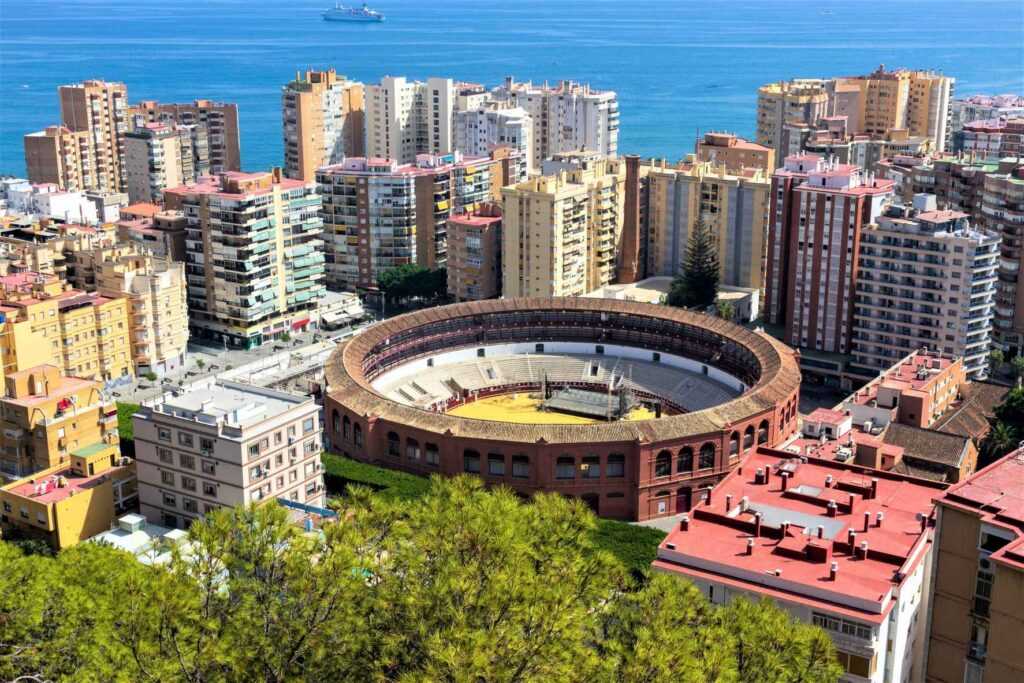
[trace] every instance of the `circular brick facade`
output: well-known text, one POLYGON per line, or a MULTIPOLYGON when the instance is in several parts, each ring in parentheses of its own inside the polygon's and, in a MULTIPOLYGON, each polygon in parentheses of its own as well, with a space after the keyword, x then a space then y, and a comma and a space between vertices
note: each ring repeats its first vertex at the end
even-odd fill
POLYGON ((603 516, 637 521, 686 511, 701 490, 713 484, 759 444, 774 446, 797 430, 797 406, 800 377, 796 353, 778 341, 717 318, 668 307, 605 299, 558 298, 493 300, 456 304, 412 313, 377 323, 338 348, 326 362, 325 429, 333 451, 361 461, 420 474, 478 472, 489 484, 503 484, 525 495, 545 490, 581 498, 603 516), (571 425, 522 424, 463 418, 419 408, 387 398, 373 388, 373 380, 406 363, 457 349, 526 342, 567 342, 628 347, 685 358, 728 374, 749 388, 738 397, 704 409, 647 420, 571 425))

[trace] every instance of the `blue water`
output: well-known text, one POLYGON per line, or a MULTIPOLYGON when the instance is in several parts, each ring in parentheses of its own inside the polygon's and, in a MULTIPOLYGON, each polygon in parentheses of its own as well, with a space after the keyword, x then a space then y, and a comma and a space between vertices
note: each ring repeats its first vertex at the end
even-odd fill
POLYGON ((0 173, 24 173, 22 134, 59 121, 56 86, 90 77, 125 81, 131 100, 187 101, 199 97, 239 103, 243 168, 258 169, 281 164, 280 87, 299 69, 332 65, 355 80, 375 81, 387 73, 419 78, 436 75, 494 84, 510 73, 520 80, 575 79, 618 91, 621 111, 620 151, 675 159, 691 150, 697 130, 727 130, 753 135, 757 85, 774 79, 863 73, 880 64, 937 69, 957 77, 957 93, 1024 92, 1024 4, 1016 0, 935 0, 840 2, 833 0, 660 1, 644 0, 379 0, 370 3, 388 16, 382 25, 327 23, 318 14, 334 0, 0 0, 0 173))

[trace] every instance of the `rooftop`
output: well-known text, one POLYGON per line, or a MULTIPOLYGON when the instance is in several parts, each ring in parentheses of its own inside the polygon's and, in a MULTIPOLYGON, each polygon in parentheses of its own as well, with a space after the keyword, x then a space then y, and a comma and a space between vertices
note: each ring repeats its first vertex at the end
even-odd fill
POLYGON ((846 401, 859 405, 871 405, 877 400, 879 389, 883 388, 898 391, 926 391, 931 383, 939 377, 951 366, 957 362, 957 358, 939 353, 922 350, 911 354, 879 375, 879 377, 850 396, 846 401))
POLYGON ((933 510, 932 500, 944 486, 871 469, 813 458, 802 461, 785 452, 761 448, 730 473, 659 546, 655 569, 725 582, 752 593, 765 594, 879 624, 893 605, 893 592, 927 552, 930 531, 926 522, 933 510))
POLYGON ((234 382, 211 379, 207 386, 182 393, 167 393, 151 409, 156 412, 211 425, 222 424, 242 429, 255 425, 283 414, 303 404, 313 402, 310 397, 234 382))
POLYGON ((128 514, 118 518, 118 526, 88 539, 90 542, 107 544, 135 555, 140 562, 147 565, 164 564, 170 560, 172 547, 181 543, 187 539, 187 532, 179 529, 173 529, 150 523, 141 514, 128 514))
POLYGON ((70 466, 52 471, 47 475, 25 480, 5 488, 7 492, 47 505, 61 501, 82 491, 91 489, 103 483, 114 470, 108 469, 98 474, 90 476, 82 476, 74 473, 70 466))
POLYGON ((932 429, 982 440, 990 430, 989 418, 994 415, 994 409, 1002 403, 1010 388, 1006 386, 987 382, 974 381, 963 384, 960 389, 961 398, 953 404, 933 422, 932 429))

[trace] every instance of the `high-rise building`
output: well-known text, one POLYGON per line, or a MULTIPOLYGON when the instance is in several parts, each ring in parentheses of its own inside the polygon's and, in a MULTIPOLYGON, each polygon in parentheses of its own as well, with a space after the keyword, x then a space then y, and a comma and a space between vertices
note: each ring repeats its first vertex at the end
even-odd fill
POLYGON ((998 281, 995 297, 994 335, 996 343, 1008 357, 1024 353, 1024 281, 1020 273, 1024 268, 1024 162, 1019 161, 1002 163, 996 173, 986 174, 982 194, 982 227, 1000 237, 998 281))
POLYGON ((950 123, 947 136, 947 144, 946 149, 956 149, 953 145, 954 136, 970 122, 991 119, 1024 117, 1024 96, 1007 94, 994 96, 984 95, 975 95, 960 99, 954 99, 950 105, 950 123))
POLYGON ((110 297, 69 289, 55 276, 23 272, 0 277, 0 312, 4 313, 0 326, 0 342, 5 372, 14 372, 45 364, 54 365, 67 375, 111 383, 129 382, 134 370, 129 335, 130 324, 128 300, 123 297, 110 297))
POLYGON ((587 84, 564 81, 553 87, 547 84, 517 83, 510 77, 491 93, 493 99, 526 110, 532 124, 533 158, 529 167, 539 170, 543 161, 559 153, 586 149, 608 157, 615 157, 618 149, 619 113, 616 92, 594 90, 587 84))
POLYGON ((403 77, 386 76, 377 84, 365 85, 365 153, 368 158, 394 160, 401 164, 414 163, 418 154, 448 154, 454 150, 453 119, 457 96, 453 79, 430 78, 425 82, 407 80, 403 77))
POLYGON ((930 580, 931 603, 927 626, 927 658, 923 672, 926 683, 1007 683, 1024 680, 1024 654, 1020 646, 1020 635, 1024 627, 1024 614, 1020 609, 1024 579, 1024 455, 1024 449, 1018 449, 950 488, 937 498, 937 515, 933 569, 930 580))
POLYGON ((492 105, 457 111, 454 116, 454 141, 455 149, 469 156, 484 156, 497 146, 508 146, 522 154, 529 170, 533 170, 534 155, 533 144, 533 128, 531 118, 521 107, 499 108, 492 105))
POLYGON ((198 337, 215 340, 232 347, 254 348, 270 340, 311 327, 318 299, 324 292, 323 224, 320 215, 321 201, 315 184, 281 177, 279 168, 272 172, 250 173, 228 172, 216 177, 206 176, 197 183, 167 190, 164 199, 168 209, 183 211, 187 222, 185 249, 191 333, 198 337))
POLYGON ((208 159, 208 167, 197 164, 196 174, 201 175, 240 170, 240 144, 237 105, 200 99, 188 103, 160 103, 156 101, 142 101, 128 108, 130 127, 138 128, 150 122, 189 127, 194 159, 208 159))
POLYGON ((74 191, 81 191, 98 185, 95 176, 96 165, 90 133, 86 131, 73 131, 67 127, 62 126, 50 126, 43 130, 25 135, 24 142, 25 159, 29 178, 33 183, 53 183, 63 190, 74 191))
POLYGON ((68 463, 70 454, 77 449, 102 443, 116 446, 119 442, 116 405, 104 396, 102 384, 96 381, 62 374, 58 366, 43 364, 5 373, 5 393, 1 399, 3 430, 0 434, 0 472, 10 477, 20 477, 68 463))
POLYGON ((788 124, 801 124, 805 126, 814 126, 823 117, 829 114, 829 102, 828 81, 820 79, 798 79, 790 81, 783 81, 767 84, 759 88, 757 106, 757 127, 756 142, 774 149, 776 161, 799 152, 799 145, 794 149, 790 143, 791 132, 787 128, 788 124))
POLYGON ((362 156, 364 147, 364 84, 352 81, 330 69, 326 71, 308 71, 299 74, 282 89, 282 106, 285 158, 285 174, 291 178, 313 182, 317 168, 341 162, 346 156, 362 156))
POLYGON ((937 210, 934 195, 917 195, 912 207, 899 204, 889 205, 875 221, 861 230, 854 311, 852 353, 856 362, 864 366, 882 369, 889 367, 915 349, 926 348, 962 358, 969 379, 983 379, 987 375, 997 274, 999 236, 971 228, 968 216, 963 212, 937 210))
POLYGON ((189 129, 157 123, 137 127, 124 135, 125 187, 131 202, 158 202, 162 200, 164 189, 195 181, 198 177, 190 143, 191 135, 189 129))
POLYGON ((983 189, 986 175, 998 171, 998 164, 973 160, 962 156, 940 155, 925 160, 910 170, 910 184, 903 183, 904 200, 911 201, 914 194, 935 194, 939 208, 962 211, 967 213, 975 224, 981 224, 983 217, 981 210, 983 189))
POLYGON ((766 146, 750 142, 731 133, 706 133, 702 139, 697 141, 695 155, 697 161, 710 162, 733 173, 740 173, 745 169, 759 169, 769 176, 776 170, 774 149, 766 146))
POLYGON ((801 458, 762 448, 749 456, 714 488, 704 489, 701 501, 675 525, 659 547, 651 569, 687 579, 714 604, 723 605, 738 597, 769 600, 796 620, 822 628, 833 640, 839 662, 845 669, 844 682, 898 683, 918 679, 924 662, 925 622, 929 614, 928 581, 933 559, 932 499, 943 492, 944 484, 820 458, 801 458))
POLYGON ((500 297, 501 291, 501 204, 483 202, 473 211, 450 216, 447 223, 448 243, 447 281, 449 295, 457 301, 480 300, 500 297))
POLYGON ((952 151, 974 160, 996 162, 1005 158, 1024 158, 1024 113, 1018 118, 984 119, 967 123, 953 135, 952 151))
POLYGON ((862 226, 874 221, 893 192, 893 181, 878 179, 854 166, 831 163, 816 155, 789 156, 773 177, 768 242, 765 309, 767 322, 784 326, 784 340, 793 346, 828 352, 849 353, 862 226))
POLYGON ((391 268, 406 264, 417 264, 430 269, 444 267, 448 259, 447 222, 451 214, 472 211, 479 203, 498 199, 501 186, 519 179, 508 174, 522 170, 514 161, 522 156, 500 149, 485 157, 464 157, 458 153, 442 155, 419 155, 414 163, 402 164, 393 160, 358 157, 346 159, 343 163, 321 168, 316 175, 322 192, 327 279, 332 288, 376 290, 380 274, 391 268))
POLYGON ((86 188, 110 191, 122 191, 124 181, 123 136, 129 129, 129 122, 126 86, 122 83, 89 80, 78 84, 60 86, 58 90, 63 125, 72 131, 88 133, 89 158, 95 167, 92 186, 86 188))
POLYGON ((186 528, 200 516, 219 508, 262 503, 278 499, 323 509, 326 498, 321 467, 322 433, 318 407, 312 397, 209 378, 200 386, 193 385, 189 392, 168 394, 140 409, 133 418, 140 509, 149 521, 173 528, 186 528))

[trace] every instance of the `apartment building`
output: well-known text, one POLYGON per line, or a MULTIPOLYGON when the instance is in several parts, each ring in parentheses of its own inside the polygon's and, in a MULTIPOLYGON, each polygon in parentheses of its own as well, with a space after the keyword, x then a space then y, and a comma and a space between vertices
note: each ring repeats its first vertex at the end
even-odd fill
POLYGON ((791 454, 762 448, 753 454, 696 504, 660 544, 652 569, 690 580, 714 604, 724 604, 735 598, 769 599, 796 619, 823 628, 832 639, 845 672, 839 679, 844 682, 899 683, 919 678, 924 661, 925 623, 928 613, 928 584, 932 562, 932 498, 942 493, 945 485, 829 460, 798 458, 791 454))
POLYGON ((952 152, 971 158, 984 161, 997 162, 1002 159, 1024 157, 1024 114, 1016 118, 984 119, 967 123, 953 135, 952 152))
POLYGON ((93 282, 93 287, 99 294, 109 297, 124 297, 128 300, 130 325, 129 337, 133 363, 139 376, 151 372, 159 376, 183 366, 189 335, 189 321, 186 300, 187 289, 184 263, 170 261, 142 250, 134 243, 90 249, 80 254, 79 272, 88 273, 93 282))
POLYGON ((482 202, 472 211, 452 215, 448 220, 448 240, 447 287, 449 295, 459 302, 495 298, 501 296, 501 206, 497 203, 482 202))
POLYGON ((203 514, 221 507, 255 504, 278 498, 321 508, 326 501, 321 462, 322 427, 314 398, 209 377, 204 385, 184 393, 167 394, 153 404, 142 406, 133 418, 141 513, 151 522, 171 528, 186 528, 203 514))
POLYGON ((956 133, 962 130, 966 124, 976 121, 1004 118, 1024 118, 1024 96, 1005 94, 1003 95, 975 95, 952 100, 950 104, 950 122, 947 137, 947 145, 946 149, 955 151, 954 141, 956 133))
POLYGON ((1024 597, 1024 499, 1024 449, 1018 449, 949 489, 937 499, 934 562, 931 580, 931 608, 928 614, 927 659, 923 672, 928 683, 1009 683, 1024 679, 1024 654, 1019 645, 1024 619, 1020 606, 1024 597))
POLYGON ((190 139, 193 157, 203 162, 196 164, 196 175, 214 174, 240 170, 240 143, 237 104, 198 99, 190 103, 162 103, 150 100, 140 102, 129 107, 128 112, 130 126, 137 129, 148 123, 159 123, 186 128, 190 131, 190 139))
POLYGON ((968 213, 974 224, 981 224, 982 220, 981 210, 984 181, 988 174, 998 172, 999 165, 992 162, 974 160, 967 157, 948 155, 938 155, 924 160, 910 169, 910 184, 903 184, 904 199, 911 202, 913 195, 922 193, 935 195, 940 208, 962 211, 968 213))
POLYGON ((803 151, 829 158, 833 157, 840 163, 857 165, 870 172, 877 172, 882 161, 896 156, 915 157, 919 163, 934 149, 931 138, 924 136, 909 136, 905 129, 890 130, 885 136, 876 137, 850 132, 848 116, 829 116, 821 119, 817 127, 809 127, 793 134, 790 138, 794 152, 803 151))
POLYGON ((122 83, 89 80, 78 84, 59 86, 58 91, 61 110, 62 125, 72 131, 88 133, 88 152, 86 156, 94 166, 93 184, 87 188, 111 191, 122 191, 124 181, 123 136, 129 129, 126 85, 122 83))
POLYGON ((30 272, 56 276, 61 280, 74 283, 74 254, 77 250, 114 243, 113 231, 74 224, 54 224, 44 219, 39 221, 33 220, 15 223, 6 228, 0 230, 0 249, 7 266, 7 274, 30 272))
POLYGON ((1024 267, 1024 163, 1019 160, 1015 164, 1001 163, 997 172, 986 174, 982 194, 981 216, 984 229, 999 236, 999 265, 995 307, 994 326, 995 343, 1009 356, 1024 354, 1024 287, 1021 283, 1021 272, 1024 267))
POLYGON ((43 364, 55 365, 65 374, 115 384, 129 381, 134 373, 129 336, 130 325, 128 300, 123 297, 109 297, 67 288, 57 277, 37 273, 25 272, 0 277, 0 312, 3 316, 0 340, 5 372, 19 371, 43 364))
POLYGON ((516 180, 509 176, 523 168, 514 162, 522 157, 502 147, 485 157, 469 157, 456 153, 443 155, 419 154, 414 163, 402 164, 395 160, 360 157, 346 159, 343 163, 321 168, 316 175, 322 193, 327 281, 332 288, 375 290, 380 274, 393 267, 413 263, 432 269, 444 267, 448 259, 448 219, 452 214, 471 212, 481 203, 498 199, 501 186, 516 180))
POLYGON ((197 180, 196 164, 191 152, 191 135, 189 130, 158 123, 150 123, 136 128, 124 135, 125 187, 131 202, 161 202, 165 189, 197 180))
POLYGON ((321 201, 315 184, 281 177, 280 168, 269 172, 252 173, 230 172, 202 178, 197 183, 167 190, 164 199, 168 209, 183 211, 187 222, 185 246, 190 326, 192 335, 221 342, 226 346, 249 349, 292 332, 309 329, 314 320, 317 299, 326 291, 324 286, 323 223, 320 217, 321 201))
POLYGON ((24 477, 40 471, 68 464, 70 455, 75 450, 101 443, 117 446, 118 441, 116 405, 106 399, 100 382, 62 374, 56 365, 40 365, 23 370, 5 372, 4 395, 0 402, 3 430, 0 434, 0 475, 10 478, 24 477))
POLYGON ((530 169, 539 169, 543 161, 559 153, 586 149, 608 157, 615 157, 618 151, 619 111, 617 96, 614 91, 601 91, 592 89, 589 84, 582 84, 571 81, 562 81, 556 86, 516 82, 510 77, 491 92, 492 99, 524 110, 529 115, 532 126, 533 156, 530 169))
POLYGON ((540 176, 502 189, 502 292, 504 297, 525 297, 580 296, 588 293, 587 282, 589 213, 589 194, 586 186, 569 181, 565 173, 552 176, 540 176))
MULTIPOLYGON (((673 276, 681 271, 690 238, 701 223, 711 229, 717 242, 721 283, 726 286, 762 289, 764 285, 764 265, 771 194, 770 174, 760 168, 739 168, 732 170, 713 161, 695 161, 692 157, 672 168, 656 161, 650 163, 646 177, 646 272, 648 276, 673 276)), ((761 159, 770 157, 770 150, 761 159)))
POLYGON ((971 228, 967 214, 954 211, 938 211, 934 195, 917 195, 912 206, 896 204, 886 207, 873 223, 864 227, 860 237, 853 326, 852 354, 856 362, 867 367, 887 368, 914 349, 927 348, 962 358, 969 379, 983 379, 987 374, 997 282, 999 236, 971 228))
POLYGON ((116 222, 117 241, 125 243, 131 243, 159 258, 181 262, 185 261, 185 236, 187 220, 181 211, 165 210, 158 206, 150 204, 148 209, 140 211, 137 207, 142 207, 147 205, 133 205, 122 211, 122 218, 116 222))
POLYGON ((493 102, 473 109, 456 111, 453 120, 455 149, 468 156, 484 156, 490 153, 495 147, 508 146, 524 157, 529 171, 534 170, 533 127, 531 118, 524 109, 517 107, 500 108, 493 102))
POLYGON ((365 85, 365 153, 367 157, 393 160, 401 164, 415 163, 418 154, 449 154, 454 150, 453 121, 457 95, 454 80, 442 78, 430 78, 426 81, 409 81, 402 77, 385 76, 379 84, 365 85))
POLYGON ((791 132, 787 129, 787 124, 797 123, 812 127, 823 117, 830 113, 829 82, 822 79, 796 79, 771 83, 762 86, 758 89, 757 108, 757 125, 756 142, 773 149, 776 160, 781 160, 788 156, 799 152, 799 145, 795 150, 790 143, 791 132))
POLYGON ((698 162, 710 162, 716 166, 720 166, 733 173, 741 173, 746 169, 758 169, 768 176, 776 170, 774 150, 770 147, 748 141, 733 134, 722 132, 709 132, 697 141, 695 155, 698 162))
POLYGON ((43 470, 0 487, 0 521, 5 537, 22 537, 43 539, 55 550, 62 550, 109 529, 115 518, 137 502, 137 489, 133 464, 120 456, 117 445, 98 443, 72 451, 67 463, 43 470))
POLYGON ((337 74, 333 68, 326 71, 308 71, 296 74, 296 78, 282 88, 282 110, 285 157, 285 173, 288 177, 311 182, 315 179, 316 170, 320 167, 338 163, 348 156, 362 156, 364 148, 364 88, 362 83, 355 82, 337 74))
POLYGON ((98 180, 95 175, 97 167, 90 133, 84 130, 74 131, 62 125, 48 127, 43 130, 25 135, 23 139, 25 159, 29 179, 33 183, 42 183, 53 184, 64 190, 79 191, 98 186, 98 180))

